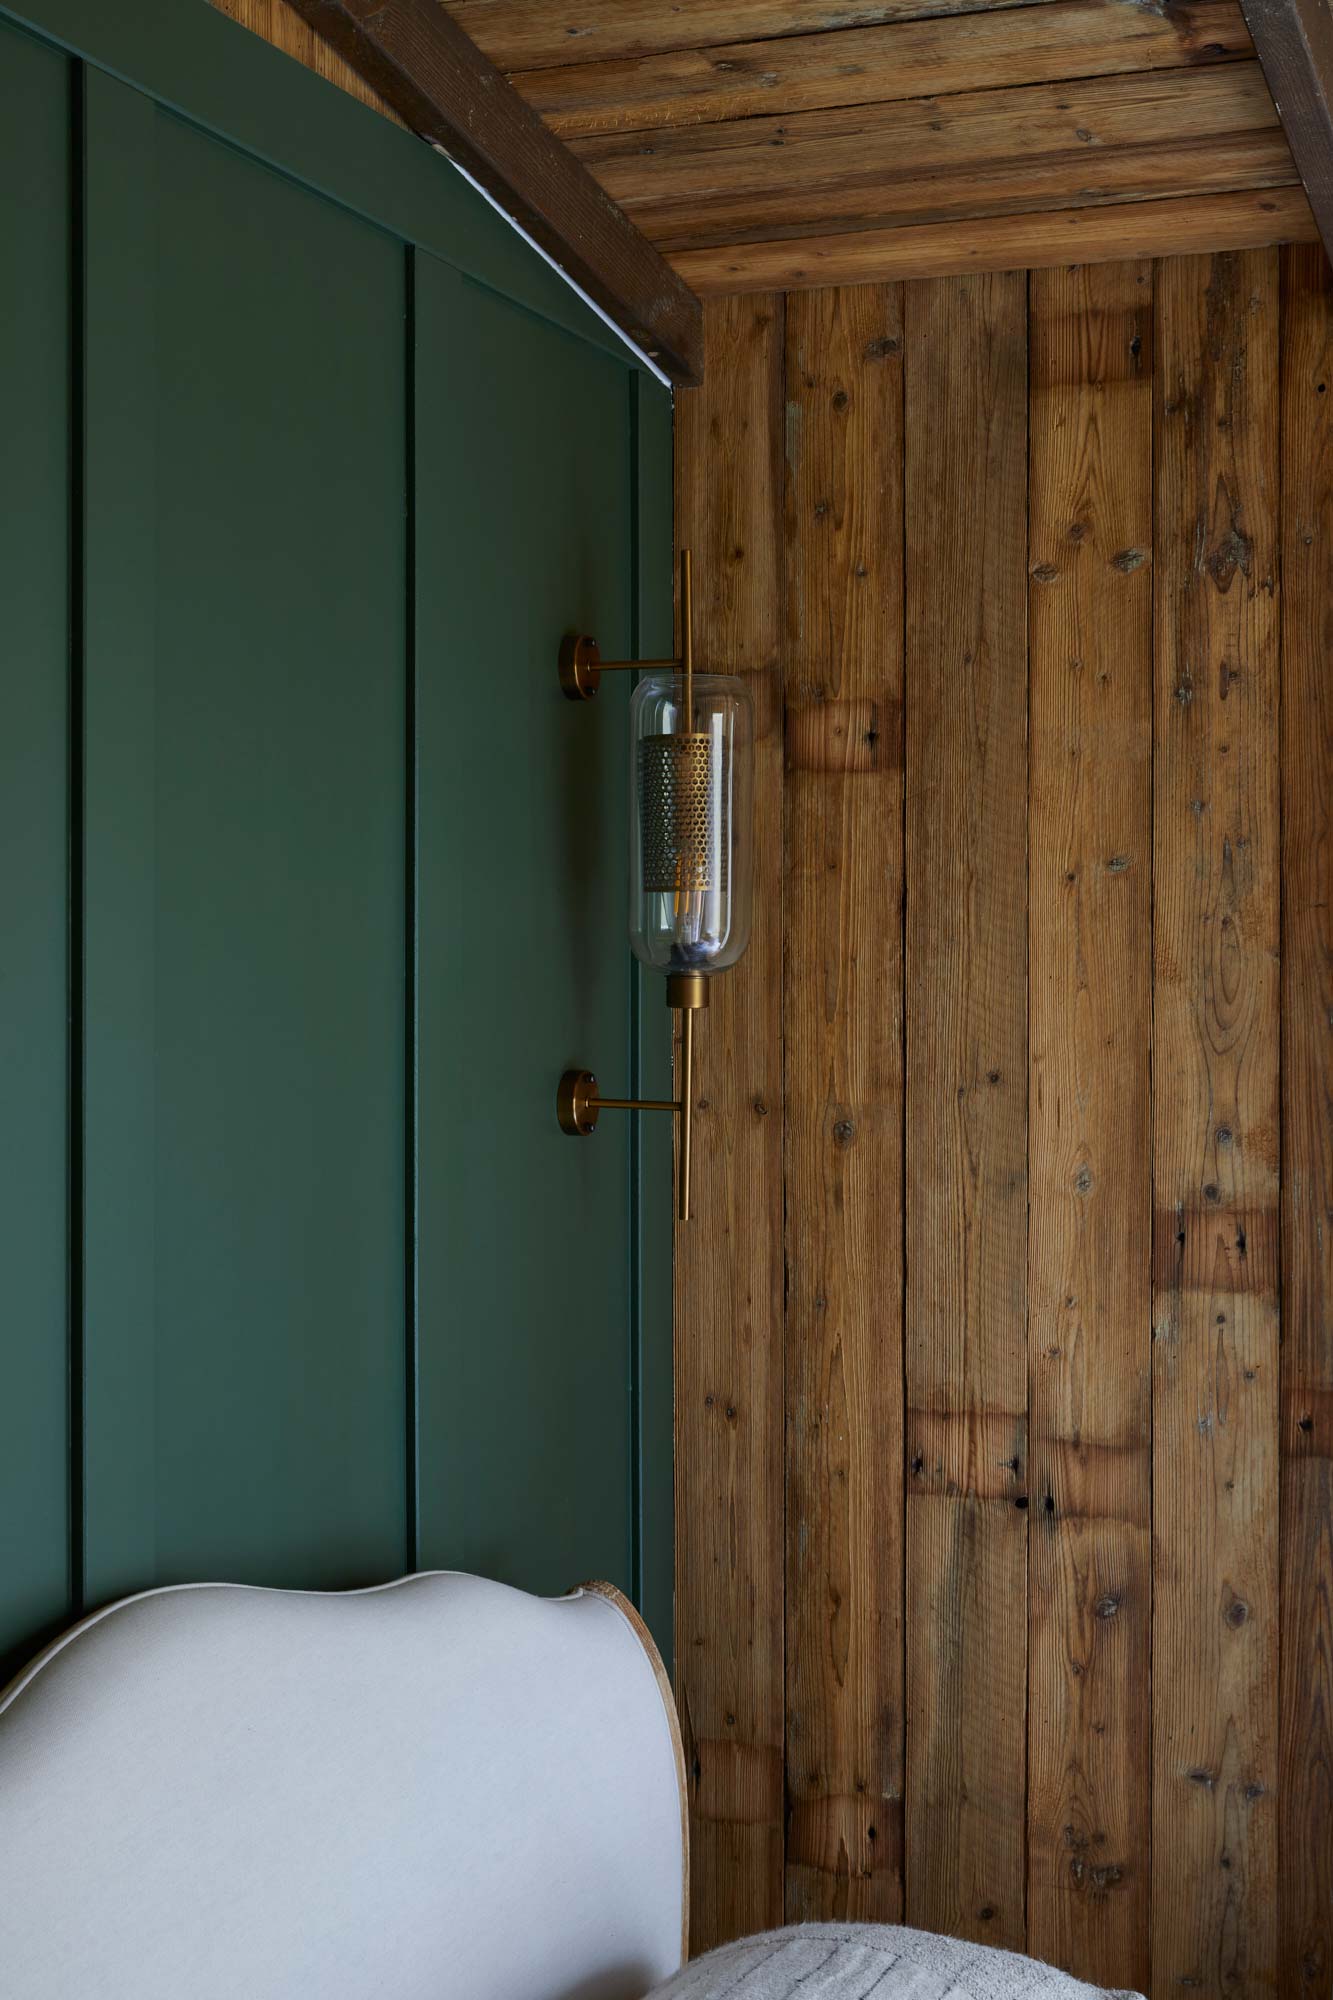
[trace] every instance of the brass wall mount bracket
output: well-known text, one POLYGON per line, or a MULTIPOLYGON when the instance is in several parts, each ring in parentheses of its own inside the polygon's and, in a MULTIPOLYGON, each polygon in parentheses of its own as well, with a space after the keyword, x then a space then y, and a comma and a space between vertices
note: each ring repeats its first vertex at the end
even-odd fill
POLYGON ((595 1132, 600 1113, 606 1109, 679 1111, 679 1101, 602 1096, 595 1073, 586 1070, 570 1069, 562 1074, 557 1090, 557 1116, 561 1129, 566 1135, 575 1137, 590 1136, 595 1132))
POLYGON ((681 559, 681 600, 682 654, 680 658, 602 661, 597 639, 589 634, 567 633, 561 643, 558 662, 559 683, 564 696, 571 701, 589 701, 597 695, 602 673, 672 671, 686 675, 687 699, 684 707, 689 714, 688 687, 693 668, 692 625, 692 569, 689 551, 683 551, 681 559))
POLYGON ((595 1073, 582 1069, 566 1069, 559 1081, 556 1098, 557 1119, 562 1132, 571 1137, 593 1136, 602 1110, 661 1111, 679 1114, 681 1122, 678 1161, 678 1216, 681 1221, 689 1220, 693 1114, 693 1028, 695 1012, 708 1004, 708 982, 701 973, 670 975, 667 988, 668 1003, 681 1015, 681 1097, 669 1100, 603 1096, 595 1073))
POLYGON ((562 639, 559 656, 559 678, 562 691, 569 700, 590 700, 596 695, 600 682, 601 663, 600 652, 596 639, 590 635, 569 633, 562 639))

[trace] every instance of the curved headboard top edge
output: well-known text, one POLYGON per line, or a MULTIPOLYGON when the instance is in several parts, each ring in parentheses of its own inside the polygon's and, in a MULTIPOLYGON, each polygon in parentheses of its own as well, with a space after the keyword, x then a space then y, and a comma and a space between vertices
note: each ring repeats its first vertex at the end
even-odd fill
MULTIPOLYGON (((254 1612, 239 1614, 240 1626, 251 1633, 274 1630, 267 1615, 260 1615, 257 1627, 255 1621, 263 1601, 272 1601, 281 1622, 276 1630, 279 1645, 287 1647, 281 1631, 291 1626, 291 1615, 296 1614, 298 1627, 304 1630, 307 1622, 299 1617, 298 1605, 305 1603, 333 1608, 340 1604, 348 1606, 394 1597, 425 1595, 426 1602, 415 1611, 409 1612, 406 1628, 396 1616, 386 1628, 376 1618, 368 1628, 363 1617, 355 1620, 352 1633, 380 1632, 381 1657, 394 1661, 398 1658, 398 1641, 391 1636, 397 1629, 416 1647, 419 1665, 424 1657, 426 1673, 431 1680, 430 1660, 434 1649, 428 1636, 435 1628, 436 1606, 444 1620, 453 1619, 455 1629, 463 1630, 474 1623, 474 1616, 480 1619, 482 1633, 512 1631, 527 1663, 528 1686, 536 1688, 546 1685, 546 1660, 565 1655, 567 1673, 569 1657, 586 1658, 591 1669, 597 1660, 603 1663, 594 1669, 597 1688, 604 1682, 618 1710, 617 1728, 625 1728, 628 1714, 638 1718, 632 1725, 644 1750, 654 1737, 658 1746, 651 1754, 651 1768, 657 1773, 650 1780, 650 1795, 658 1799, 655 1841, 660 1842, 666 1837, 667 1825, 659 1815, 668 1811, 679 1833, 679 1844, 670 1873, 674 1904, 674 1882, 679 1881, 678 1937, 681 1963, 688 1953, 689 1869, 685 1757, 679 1721, 666 1671, 659 1652, 636 1607, 612 1584, 593 1580, 555 1597, 542 1598, 456 1570, 423 1571, 353 1590, 289 1590, 273 1586, 240 1584, 223 1581, 202 1581, 159 1586, 114 1601, 95 1610, 56 1637, 26 1665, 0 1694, 0 1723, 8 1727, 11 1717, 18 1722, 26 1711, 30 1716, 30 1724, 20 1723, 19 1747, 31 1733, 31 1723, 40 1715, 46 1718, 43 1726, 49 1738, 51 1718, 59 1714, 70 1685, 63 1664, 67 1655, 82 1653, 81 1642, 95 1636, 94 1650, 74 1670, 81 1679, 74 1686, 119 1686, 120 1662, 133 1659, 136 1644, 142 1654, 145 1632, 154 1658, 174 1659, 178 1663, 169 1670, 193 1678, 191 1667, 179 1665, 181 1657, 168 1643, 165 1656, 151 1635, 199 1628, 198 1618, 189 1618, 184 1629, 166 1605, 158 1612, 154 1601, 217 1598, 256 1603, 254 1612), (622 1630, 625 1641, 632 1645, 640 1664, 635 1668, 632 1655, 621 1650, 619 1643, 609 1637, 599 1641, 595 1636, 597 1630, 608 1631, 602 1620, 594 1614, 591 1627, 579 1620, 569 1630, 569 1636, 562 1640, 558 1634, 565 1629, 563 1620, 545 1628, 525 1612, 518 1600, 524 1600, 534 1614, 585 1601, 585 1617, 595 1604, 612 1618, 614 1625, 622 1630), (104 1643, 113 1636, 105 1629, 116 1624, 124 1618, 131 1651, 125 1653, 116 1639, 109 1654, 104 1643), (54 1668, 57 1678, 50 1684, 58 1691, 54 1710, 41 1694, 41 1682, 49 1680, 54 1668), (650 1668, 659 1701, 654 1703, 641 1676, 644 1663, 650 1668), (152 1622, 146 1628, 132 1616, 136 1610, 147 1611, 152 1622), (453 1581, 464 1587, 459 1592, 440 1592, 439 1586, 453 1581), (29 1711, 29 1701, 36 1695, 40 1705, 37 1711, 29 1711), (660 1705, 660 1721, 655 1725, 651 1722, 652 1712, 660 1705), (389 1655, 383 1655, 384 1633, 389 1633, 389 1655), (427 1651, 423 1657, 420 1646, 423 1631, 427 1641, 427 1651), (114 1679, 109 1684, 105 1677, 109 1665, 114 1679), (551 1636, 543 1641, 541 1634, 544 1628, 551 1636), (582 1640, 577 1635, 581 1629, 588 1635, 582 1640), (289 1613, 284 1621, 280 1605, 289 1613), (514 1608, 506 1612, 506 1601, 514 1608), (456 1622, 461 1614, 463 1627, 456 1622), (670 1788, 674 1779, 674 1798, 670 1788), (414 1628, 418 1638, 411 1639, 414 1628), (679 1865, 679 1879, 674 1869, 679 1865), (630 1709, 621 1708, 626 1701, 630 1709)), ((538 1729, 548 1727, 539 1718, 546 1713, 556 1741, 565 1738, 565 1748, 577 1729, 582 1727, 584 1744, 593 1740, 586 1735, 588 1720, 586 1706, 567 1679, 557 1680, 547 1698, 537 1700, 538 1729), (582 1725, 573 1720, 579 1713, 585 1717, 582 1725), (554 1691, 564 1685, 566 1695, 554 1691), (568 1731, 561 1727, 568 1718, 568 1731)), ((538 1820, 546 1818, 542 1801, 549 1797, 554 1839, 559 1846, 560 1801, 565 1797, 564 1791, 554 1792, 532 1792, 538 1820)), ((327 1635, 322 1641, 317 1637, 321 1626, 326 1634, 341 1629, 336 1618, 331 1626, 326 1614, 320 1613, 310 1630, 331 1664, 335 1656, 345 1651, 341 1639, 333 1638, 334 1653, 329 1655, 327 1635)), ((203 1630, 236 1631, 236 1622, 222 1607, 207 1613, 203 1630)), ((538 1747, 534 1761, 531 1750, 523 1769, 530 1774, 547 1763, 545 1753, 538 1747)), ((628 1802, 648 1795, 633 1788, 627 1793, 621 1788, 619 1810, 633 1809, 628 1802)), ((577 1797, 585 1780, 573 1777, 573 1797, 577 1797)), ((653 1849, 665 1863, 666 1849, 660 1844, 653 1849)), ((354 1636, 351 1642, 354 1652, 363 1642, 354 1636)), ((661 1909, 660 1890, 657 1904, 664 1920, 669 1912, 661 1909)), ((0 1961, 4 1956, 4 1938, 0 1936, 0 1961)), ((644 1783, 649 1784, 648 1765, 644 1765, 644 1783)), ((24 1829, 21 1818, 15 1824, 20 1835, 24 1829)), ((303 1641, 302 1652, 291 1655, 299 1659, 305 1655, 303 1641)), ((326 1669, 319 1667, 316 1676, 322 1677, 326 1669)), ((595 1726, 596 1734, 601 1735, 600 1720, 595 1726)), ((246 1719, 250 1713, 248 1705, 242 1713, 246 1719)), ((641 1762, 640 1752, 634 1752, 634 1759, 641 1762)), ((539 1744, 550 1740, 541 1735, 539 1744)), ((197 1647, 192 1657, 200 1658, 197 1647)), ((652 1934, 660 1938, 660 1929, 652 1934)))
MULTIPOLYGON (((407 1573, 380 1583, 338 1590, 295 1588, 277 1585, 246 1584, 225 1579, 204 1579, 155 1586, 111 1600, 91 1611, 63 1630, 23 1666, 0 1691, 0 1715, 61 1653, 108 1619, 150 1600, 188 1593, 213 1592, 241 1593, 257 1596, 340 1600, 378 1595, 433 1578, 468 1575, 466 1571, 432 1570, 407 1573)), ((546 1602, 563 1602, 572 1592, 546 1602)))

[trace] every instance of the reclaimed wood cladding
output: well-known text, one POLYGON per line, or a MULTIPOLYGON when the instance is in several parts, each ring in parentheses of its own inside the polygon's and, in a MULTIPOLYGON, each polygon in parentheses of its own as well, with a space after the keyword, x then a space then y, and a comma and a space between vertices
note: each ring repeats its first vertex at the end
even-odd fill
POLYGON ((1025 1323, 1026 1105, 1026 537, 1024 515, 1011 501, 1023 489, 1027 451, 1026 284, 1021 274, 982 274, 907 288, 904 476, 906 623, 905 1127, 913 1136, 905 1193, 906 1569, 907 1736, 906 1905, 910 1923, 962 1935, 979 1928, 998 1945, 1023 1947, 1025 1653, 1027 1456, 1025 1323))
POLYGON ((1029 1666, 1033 1729, 1028 1758, 1028 1942, 1034 1953, 1139 1988, 1148 1979, 1149 1789, 1147 1761, 1127 1754, 1149 1728, 1150 1488, 1149 1438, 1151 1165, 1152 493, 1153 266, 1134 262, 1035 273, 1030 283, 1031 451, 1029 474, 1030 732, 1029 879, 1029 1383, 1031 1443, 1029 1666))
POLYGON ((1282 928, 1282 1167, 1281 1596, 1283 1615, 1279 1792, 1279 1980, 1282 1993, 1313 1996, 1333 1990, 1333 1675, 1333 896, 1333 591, 1333 326, 1323 252, 1308 248, 1284 258, 1281 339, 1283 682, 1281 756, 1283 837, 1282 928))
POLYGON ((677 1263, 678 1680, 694 1738, 695 1950, 783 1918, 894 1918, 1031 1951, 1096 1982, 1167 1996, 1320 1995, 1333 1982, 1333 1087, 1330 898, 1333 282, 1320 251, 1294 248, 729 299, 707 305, 709 379, 678 405, 679 522, 715 575, 706 653, 761 676, 761 948, 721 987, 700 1065, 718 1179, 714 1219, 681 1232, 677 1263))
POLYGON ((785 1144, 787 1296, 787 1735, 790 1805, 786 1883, 789 1920, 825 1915, 884 1921, 902 1920, 903 1521, 900 1494, 883 1476, 880 1440, 902 1432, 902 1237, 880 1222, 902 1202, 902 941, 899 927, 880 920, 883 906, 900 907, 903 881, 903 492, 892 471, 901 453, 903 410, 902 287, 870 287, 795 295, 787 311, 787 583, 785 863, 785 1144))
POLYGON ((1153 1744, 1153 1965, 1163 1984, 1220 1993, 1270 1990, 1274 1974, 1277 1615, 1278 1168, 1278 257, 1263 251, 1223 260, 1180 260, 1159 272, 1155 377, 1153 980, 1153 1744))

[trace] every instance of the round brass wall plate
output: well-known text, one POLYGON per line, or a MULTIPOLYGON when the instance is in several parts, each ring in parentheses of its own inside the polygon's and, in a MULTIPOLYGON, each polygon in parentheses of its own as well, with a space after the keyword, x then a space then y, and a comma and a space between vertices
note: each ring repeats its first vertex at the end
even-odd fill
POLYGON ((559 659, 559 678, 562 691, 569 700, 589 700, 596 695, 600 682, 600 652, 596 639, 586 634, 568 634, 562 642, 559 659))
POLYGON ((595 1131, 600 1110, 597 1080, 594 1073, 583 1070, 567 1070, 560 1078, 557 1093, 557 1115, 561 1130, 569 1136, 589 1136, 595 1131))

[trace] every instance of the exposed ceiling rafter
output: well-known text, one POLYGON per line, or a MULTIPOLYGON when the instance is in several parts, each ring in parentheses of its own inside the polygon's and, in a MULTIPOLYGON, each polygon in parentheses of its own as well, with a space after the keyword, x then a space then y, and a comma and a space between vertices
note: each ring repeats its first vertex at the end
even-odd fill
POLYGON ((1242 0, 1243 12, 1327 254, 1333 259, 1333 16, 1327 0, 1242 0))
POLYGON ((482 187, 625 334, 677 384, 696 383, 702 371, 702 319, 700 301, 579 160, 553 135, 495 66, 434 0, 292 0, 297 12, 418 135, 445 153, 482 187))

